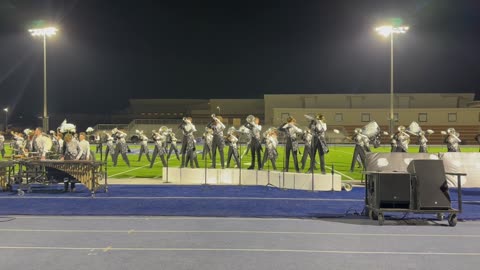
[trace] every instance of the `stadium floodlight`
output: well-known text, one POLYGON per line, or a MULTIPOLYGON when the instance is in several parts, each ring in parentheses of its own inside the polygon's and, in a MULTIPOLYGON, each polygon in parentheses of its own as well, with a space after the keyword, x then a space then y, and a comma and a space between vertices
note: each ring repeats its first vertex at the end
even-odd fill
POLYGON ((45 28, 40 28, 30 29, 28 30, 32 36, 37 37, 35 36, 39 36, 43 37, 43 41, 44 65, 44 101, 43 122, 43 130, 49 130, 49 125, 48 120, 49 120, 47 112, 47 79, 46 58, 46 38, 55 35, 58 30, 56 27, 43 27, 45 28))
POLYGON ((402 20, 398 19, 394 19, 395 25, 386 25, 380 26, 375 28, 375 31, 380 35, 386 37, 390 37, 390 61, 390 101, 390 134, 394 133, 393 132, 395 120, 394 117, 394 85, 393 76, 394 72, 393 61, 393 44, 394 38, 393 38, 395 34, 405 34, 409 30, 409 26, 400 25, 402 20))
POLYGON ((32 36, 44 36, 49 37, 53 35, 56 35, 56 33, 58 30, 57 28, 53 27, 48 27, 44 28, 40 28, 30 29, 28 31, 30 32, 32 36))
POLYGON ((3 109, 5 112, 5 132, 7 131, 8 123, 8 107, 7 107, 3 109))

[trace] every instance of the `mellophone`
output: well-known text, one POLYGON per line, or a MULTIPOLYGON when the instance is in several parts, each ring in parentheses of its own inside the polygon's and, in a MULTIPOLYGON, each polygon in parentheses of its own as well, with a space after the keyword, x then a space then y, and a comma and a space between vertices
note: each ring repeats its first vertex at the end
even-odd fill
POLYGON ((32 184, 49 184, 63 182, 64 179, 53 178, 52 171, 58 171, 75 179, 87 187, 93 196, 98 190, 102 189, 106 192, 108 191, 107 176, 107 168, 105 163, 100 161, 76 160, 48 160, 30 159, 26 158, 12 161, 4 161, 0 162, 0 168, 6 168, 0 171, 0 180, 5 179, 2 189, 7 190, 12 187, 14 183, 20 184, 22 188, 29 190, 32 184), (15 167, 17 171, 15 174, 15 167), (4 176, 2 177, 2 171, 4 176))

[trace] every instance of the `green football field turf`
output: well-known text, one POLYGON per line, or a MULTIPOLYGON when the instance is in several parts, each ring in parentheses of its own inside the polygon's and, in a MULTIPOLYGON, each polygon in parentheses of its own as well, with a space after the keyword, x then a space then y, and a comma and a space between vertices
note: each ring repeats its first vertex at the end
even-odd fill
MULTIPOLYGON (((145 156, 142 156, 142 160, 138 163, 138 145, 130 145, 132 153, 128 154, 131 165, 129 169, 119 155, 117 167, 113 167, 110 156, 108 159, 108 175, 112 178, 157 178, 162 176, 162 167, 160 159, 157 157, 153 168, 149 168, 149 164, 145 156)), ((361 179, 361 168, 356 167, 353 173, 350 172, 350 166, 354 149, 353 145, 336 145, 330 144, 330 151, 325 157, 327 173, 331 173, 332 167, 334 168, 335 172, 341 174, 343 180, 361 179)), ((279 153, 279 157, 276 163, 277 170, 283 170, 284 166, 284 148, 281 146, 277 148, 279 153)), ((428 148, 430 153, 446 152, 446 146, 432 146, 428 148)), ((176 159, 175 155, 172 155, 168 163, 168 167, 179 167, 181 162, 176 159)), ((251 157, 249 153, 242 158, 242 169, 246 169, 250 164, 251 157)), ((462 152, 478 152, 478 146, 462 146, 462 152)), ((198 157, 200 167, 204 168, 206 163, 209 168, 211 164, 211 160, 203 160, 199 152, 198 157)), ((376 149, 372 148, 372 152, 390 152, 390 146, 384 146, 376 149)), ((408 152, 418 152, 418 146, 412 145, 408 152)), ((293 158, 290 156, 290 171, 294 172, 293 158)), ((265 165, 264 170, 272 169, 270 165, 265 165)), ((225 147, 225 163, 226 161, 228 147, 225 147)), ((310 159, 308 159, 306 167, 304 171, 308 170, 310 159)), ((217 156, 217 169, 220 163, 218 153, 217 156)), ((202 147, 200 144, 197 151, 201 151, 202 147)), ((96 154, 97 160, 100 160, 100 155, 96 154)), ((232 160, 230 166, 234 166, 234 161, 232 160)), ((151 151, 154 145, 149 145, 151 151)), ((242 153, 245 149, 245 146, 242 146, 242 153)), ((92 150, 95 151, 95 146, 92 146, 92 150)), ((301 161, 301 153, 298 160, 301 161)), ((303 153, 303 146, 300 151, 303 153)), ((177 146, 180 150, 180 145, 177 146)), ((316 172, 320 172, 318 169, 316 172)))
MULTIPOLYGON (((107 161, 108 174, 109 178, 158 178, 162 176, 162 165, 158 156, 152 169, 144 154, 142 160, 138 162, 138 155, 139 145, 129 145, 132 152, 127 155, 131 166, 127 167, 120 155, 117 166, 113 167, 112 161, 110 155, 107 161)), ((339 145, 329 144, 330 151, 325 157, 327 173, 331 173, 333 167, 336 174, 341 174, 343 180, 357 180, 362 179, 361 169, 356 166, 354 173, 350 172, 350 168, 354 147, 353 145, 339 145)), ((276 164, 277 170, 282 171, 284 168, 284 160, 285 152, 282 145, 277 148, 279 155, 276 164)), ((201 155, 202 145, 197 145, 198 160, 201 168, 211 167, 211 159, 203 160, 201 155)), ((241 161, 242 169, 245 169, 250 166, 251 157, 250 153, 242 157, 241 161)), ((429 146, 429 153, 447 152, 447 150, 445 146, 429 146)), ((181 162, 173 154, 168 162, 168 167, 179 167, 181 162)), ((475 152, 479 151, 479 146, 462 146, 461 150, 464 152, 475 152)), ((372 148, 372 152, 390 152, 390 146, 383 146, 376 149, 372 148)), ((408 151, 412 153, 418 152, 418 146, 412 145, 408 151)), ((289 171, 294 172, 293 158, 290 157, 289 171)), ((269 161, 265 166, 264 170, 273 170, 269 161)), ((301 147, 299 157, 299 166, 301 166, 301 157, 303 153, 303 147, 301 147)), ((303 173, 309 168, 310 160, 308 157, 306 167, 303 173)), ((217 167, 219 169, 220 159, 217 153, 217 167)), ((225 147, 225 161, 226 163, 228 147, 225 147)), ((152 155, 153 145, 149 145, 150 151, 152 155)), ((100 154, 96 154, 96 159, 100 161, 100 154)), ((232 158, 230 166, 236 166, 232 158)), ((92 145, 91 149, 95 152, 96 145, 92 145)), ((244 144, 241 148, 241 154, 245 149, 244 144)), ((7 145, 7 153, 11 153, 7 145)), ((314 172, 320 173, 319 168, 314 172)), ((178 147, 180 151, 180 143, 178 147)))

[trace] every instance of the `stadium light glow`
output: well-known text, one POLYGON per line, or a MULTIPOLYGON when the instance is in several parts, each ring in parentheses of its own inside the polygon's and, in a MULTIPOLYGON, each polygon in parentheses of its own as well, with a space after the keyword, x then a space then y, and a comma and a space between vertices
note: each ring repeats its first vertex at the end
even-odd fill
POLYGON ((395 27, 391 25, 385 25, 383 26, 382 26, 375 28, 375 31, 379 34, 385 37, 387 37, 391 35, 392 34, 402 34, 406 33, 409 29, 409 27, 407 26, 403 26, 395 27))
POLYGON ((391 20, 393 25, 386 25, 380 26, 375 28, 375 31, 380 35, 386 37, 390 37, 390 59, 391 57, 390 66, 390 114, 389 118, 390 122, 390 134, 393 134, 394 124, 395 121, 394 116, 394 83, 393 76, 394 72, 393 59, 393 54, 394 34, 405 34, 409 30, 409 26, 401 25, 402 19, 396 18, 391 20))
POLYGON ((58 30, 57 28, 53 27, 48 27, 44 28, 39 28, 29 29, 28 31, 30 32, 32 36, 45 36, 49 37, 55 35, 58 30))
POLYGON ((49 130, 49 125, 48 121, 49 121, 47 110, 47 72, 46 59, 47 37, 51 37, 51 36, 55 35, 58 30, 56 27, 45 27, 43 28, 37 28, 29 29, 30 34, 35 37, 39 36, 43 37, 43 43, 44 65, 44 92, 43 125, 43 130, 49 130))

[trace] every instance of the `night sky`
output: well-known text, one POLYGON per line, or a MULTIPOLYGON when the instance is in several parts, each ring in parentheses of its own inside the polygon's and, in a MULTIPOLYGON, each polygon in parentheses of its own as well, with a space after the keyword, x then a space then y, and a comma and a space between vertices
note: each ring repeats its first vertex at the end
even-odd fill
POLYGON ((158 1, 82 0, 76 1, 0 0, 0 106, 14 107, 14 114, 40 115, 42 110, 43 84, 43 63, 42 40, 31 37, 27 31, 34 20, 45 20, 59 27, 59 34, 48 41, 47 51, 49 102, 49 113, 76 112, 107 113, 125 108, 129 98, 259 98, 269 93, 387 93, 389 89, 389 40, 377 35, 372 29, 390 17, 401 17, 411 28, 407 35, 397 36, 395 43, 395 87, 397 92, 476 92, 478 97, 480 78, 480 0, 385 1, 350 0, 346 1, 259 1, 158 1))

